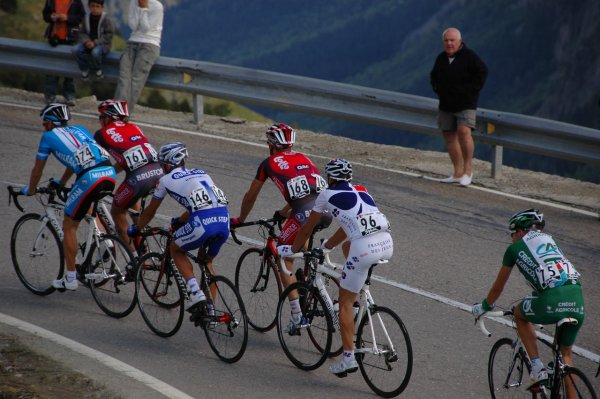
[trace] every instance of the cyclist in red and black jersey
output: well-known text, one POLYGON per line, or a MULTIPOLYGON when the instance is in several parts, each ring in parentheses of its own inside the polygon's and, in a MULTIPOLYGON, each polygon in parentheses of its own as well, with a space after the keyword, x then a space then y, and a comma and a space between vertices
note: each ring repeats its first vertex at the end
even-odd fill
MULTIPOLYGON (((273 181, 285 199, 287 204, 281 209, 275 212, 274 218, 282 220, 286 219, 281 231, 277 245, 291 245, 294 241, 297 232, 306 221, 313 206, 318 193, 327 187, 325 179, 321 177, 317 168, 306 155, 292 150, 295 140, 296 132, 289 125, 279 123, 271 126, 266 133, 270 156, 261 163, 255 177, 243 198, 239 217, 231 219, 231 227, 244 222, 252 209, 265 181, 269 178, 273 181)), ((290 305, 292 309, 292 313, 299 314, 300 310, 299 302, 296 293, 295 298, 290 297, 290 305)), ((285 272, 281 272, 281 278, 285 287, 295 282, 295 276, 288 276, 285 272)), ((292 270, 294 260, 286 257, 285 262, 288 270, 292 270)), ((321 221, 323 225, 328 225, 331 220, 330 215, 326 215, 326 220, 321 221)))
POLYGON ((127 220, 127 209, 131 208, 139 210, 139 199, 155 187, 163 172, 158 161, 157 153, 139 127, 132 123, 128 122, 129 115, 126 101, 110 99, 102 102, 98 108, 100 114, 99 119, 102 128, 96 132, 94 137, 97 142, 108 151, 115 161, 115 169, 119 172, 123 170, 126 175, 124 180, 115 192, 111 209, 111 214, 115 222, 117 231, 126 243, 130 241, 127 235, 127 228, 129 224, 127 220))

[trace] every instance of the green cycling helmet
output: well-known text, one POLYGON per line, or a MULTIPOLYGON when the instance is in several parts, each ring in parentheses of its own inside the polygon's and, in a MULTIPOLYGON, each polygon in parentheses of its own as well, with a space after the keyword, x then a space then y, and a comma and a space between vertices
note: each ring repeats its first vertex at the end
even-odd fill
POLYGON ((514 232, 518 229, 524 230, 528 230, 535 226, 535 228, 541 230, 545 227, 545 223, 544 216, 539 210, 534 208, 523 210, 516 213, 510 218, 508 228, 510 232, 514 232))

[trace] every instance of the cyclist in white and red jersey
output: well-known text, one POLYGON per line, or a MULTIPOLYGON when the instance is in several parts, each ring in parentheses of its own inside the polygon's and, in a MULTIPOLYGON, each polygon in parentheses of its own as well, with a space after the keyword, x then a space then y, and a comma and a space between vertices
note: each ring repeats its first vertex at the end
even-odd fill
MULTIPOLYGON (((377 207, 374 200, 364 187, 352 185, 352 165, 345 159, 333 159, 327 163, 325 168, 329 187, 318 195, 307 222, 299 230, 292 245, 278 246, 278 252, 282 257, 301 250, 314 227, 318 225, 323 214, 329 212, 341 226, 329 239, 320 244, 322 248, 331 249, 343 242, 342 249, 346 259, 342 273, 339 291, 339 314, 343 351, 342 359, 330 367, 331 373, 343 378, 349 373, 354 372, 359 368, 354 356, 354 320, 353 305, 366 280, 370 267, 380 260, 389 260, 393 254, 393 243, 387 218, 377 207)), ((295 326, 291 322, 287 332, 293 335, 295 326)))
POLYGON ((127 102, 113 99, 109 99, 99 104, 98 109, 100 114, 99 119, 102 128, 95 133, 94 139, 108 151, 115 161, 114 167, 118 172, 125 171, 125 178, 115 192, 111 209, 111 214, 115 222, 117 232, 125 242, 130 242, 127 233, 127 211, 130 207, 139 211, 140 205, 140 198, 146 195, 157 183, 163 172, 158 161, 156 151, 138 126, 128 121, 129 116, 127 102))
MULTIPOLYGON (((493 309, 496 301, 500 296, 515 265, 534 291, 533 295, 525 298, 513 308, 517 331, 530 358, 532 368, 530 376, 531 389, 548 380, 548 373, 539 356, 535 329, 532 323, 545 325, 554 324, 563 318, 573 318, 577 320, 577 324, 566 324, 562 326, 560 348, 565 364, 572 365, 572 347, 584 320, 584 305, 580 275, 572 264, 565 256, 551 236, 542 232, 545 226, 544 215, 537 209, 531 208, 516 213, 509 219, 509 228, 512 244, 506 249, 500 270, 489 292, 482 302, 474 305, 472 309, 473 316, 480 317, 488 311, 493 309)), ((566 378, 567 398, 575 398, 574 388, 566 378)))
MULTIPOLYGON (((188 156, 187 147, 180 141, 163 145, 158 152, 159 162, 165 173, 160 179, 151 201, 140 217, 139 224, 130 226, 127 231, 128 236, 134 237, 151 221, 163 200, 168 194, 187 210, 180 216, 173 218, 171 224, 175 228, 174 237, 169 249, 172 257, 181 274, 186 281, 190 299, 184 308, 192 313, 198 304, 206 300, 205 294, 201 289, 193 272, 193 267, 185 252, 206 248, 205 259, 207 266, 214 276, 212 262, 229 236, 229 214, 226 206, 228 202, 223 191, 216 186, 210 176, 201 169, 186 169, 184 161, 188 156)), ((214 299, 216 294, 216 287, 212 287, 211 292, 214 299)))
MULTIPOLYGON (((295 142, 296 131, 282 122, 271 126, 266 132, 270 155, 260 164, 255 177, 243 198, 239 217, 231 220, 232 227, 245 221, 252 209, 265 181, 269 178, 274 182, 286 201, 286 205, 274 214, 275 219, 286 219, 278 239, 278 245, 291 244, 294 240, 297 232, 306 221, 319 192, 326 188, 326 182, 320 175, 317 168, 305 154, 291 150, 295 142)), ((297 292, 291 292, 290 297, 290 307, 297 313, 301 312, 297 292)), ((295 282, 297 277, 289 275, 282 269, 280 274, 284 287, 295 282)), ((292 270, 294 259, 285 258, 285 262, 287 270, 292 270)), ((323 226, 329 224, 330 216, 326 215, 322 221, 323 226)))

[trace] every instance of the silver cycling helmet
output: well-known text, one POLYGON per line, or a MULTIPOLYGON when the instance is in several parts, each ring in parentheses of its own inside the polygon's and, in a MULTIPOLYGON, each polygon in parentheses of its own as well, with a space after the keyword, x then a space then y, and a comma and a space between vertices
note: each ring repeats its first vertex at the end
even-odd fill
POLYGON ((178 142, 174 142, 163 145, 159 150, 158 154, 158 158, 160 163, 178 166, 184 159, 188 157, 188 153, 185 144, 178 142))

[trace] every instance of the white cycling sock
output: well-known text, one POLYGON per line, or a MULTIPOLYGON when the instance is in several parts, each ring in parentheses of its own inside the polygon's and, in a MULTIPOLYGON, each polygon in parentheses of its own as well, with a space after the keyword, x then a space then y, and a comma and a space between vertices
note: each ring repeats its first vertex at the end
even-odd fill
POLYGON ((67 282, 71 282, 75 280, 77 277, 77 272, 75 271, 67 271, 66 276, 66 280, 67 282))
POLYGON ((532 372, 534 373, 538 373, 540 371, 544 368, 544 366, 540 358, 533 358, 535 359, 531 359, 532 372))
POLYGON ((298 297, 297 299, 291 300, 289 300, 289 302, 291 310, 292 315, 301 314, 301 310, 300 305, 298 297))
POLYGON ((187 280, 186 284, 189 292, 192 293, 199 292, 200 290, 199 284, 198 283, 195 277, 193 277, 188 280, 187 280))

